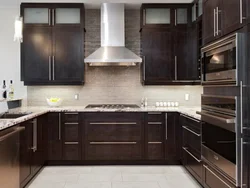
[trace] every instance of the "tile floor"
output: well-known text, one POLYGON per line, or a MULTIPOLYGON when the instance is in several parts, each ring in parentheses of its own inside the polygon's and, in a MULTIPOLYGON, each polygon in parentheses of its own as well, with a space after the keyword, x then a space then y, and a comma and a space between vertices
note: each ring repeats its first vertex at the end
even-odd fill
POLYGON ((69 166, 53 166, 51 167, 45 167, 40 173, 27 188, 199 188, 201 187, 187 172, 182 166, 69 166))

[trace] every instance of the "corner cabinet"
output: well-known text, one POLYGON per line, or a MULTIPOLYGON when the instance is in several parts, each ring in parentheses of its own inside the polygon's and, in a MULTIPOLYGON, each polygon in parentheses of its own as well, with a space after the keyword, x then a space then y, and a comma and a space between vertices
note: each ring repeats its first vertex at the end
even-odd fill
POLYGON ((245 25, 249 20, 249 15, 247 6, 249 6, 250 2, 243 0, 204 0, 203 3, 203 11, 204 9, 203 18, 203 43, 204 45, 239 29, 245 25))
POLYGON ((193 40, 197 41, 197 34, 193 33, 191 21, 192 15, 192 4, 143 4, 141 8, 141 45, 143 62, 141 66, 142 82, 145 85, 183 85, 189 84, 191 85, 199 83, 199 73, 197 57, 197 48, 192 41, 193 40), (192 39, 190 36, 192 34, 192 39))
POLYGON ((23 38, 23 42, 21 45, 21 77, 25 84, 26 85, 80 85, 84 83, 84 4, 53 4, 21 3, 21 14, 24 19, 23 38))

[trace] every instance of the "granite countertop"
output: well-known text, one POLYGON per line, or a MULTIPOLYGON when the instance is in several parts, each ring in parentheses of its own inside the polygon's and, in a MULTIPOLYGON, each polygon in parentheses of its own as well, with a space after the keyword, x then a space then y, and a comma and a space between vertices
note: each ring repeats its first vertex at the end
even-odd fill
POLYGON ((178 112, 183 114, 194 118, 200 120, 201 116, 197 114, 196 115, 196 111, 201 111, 201 107, 186 107, 182 106, 178 107, 153 107, 137 108, 124 109, 120 110, 114 109, 86 109, 85 106, 68 106, 56 108, 44 107, 37 107, 29 106, 27 107, 23 107, 14 109, 7 111, 10 113, 18 114, 23 113, 29 113, 29 114, 19 118, 13 119, 0 119, 0 131, 23 122, 34 118, 47 113, 50 112, 178 112))

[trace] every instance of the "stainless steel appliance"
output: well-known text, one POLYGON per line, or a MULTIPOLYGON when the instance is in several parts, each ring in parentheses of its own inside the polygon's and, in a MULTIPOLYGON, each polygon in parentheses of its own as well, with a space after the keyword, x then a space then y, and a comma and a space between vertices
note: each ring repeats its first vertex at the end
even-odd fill
POLYGON ((141 108, 137 105, 133 104, 91 104, 87 106, 86 107, 86 108, 91 109, 91 108, 94 109, 112 109, 117 110, 121 109, 119 110, 126 109, 130 109, 141 108))
POLYGON ((16 126, 17 127, 10 128, 6 130, 1 131, 0 134, 0 183, 0 187, 3 188, 18 188, 19 186, 19 147, 19 133, 25 129, 24 127, 20 127, 16 126))
POLYGON ((222 84, 220 83, 227 84, 235 84, 238 78, 237 77, 237 71, 238 64, 240 60, 239 53, 242 49, 241 42, 242 44, 242 38, 241 33, 236 33, 232 35, 231 35, 202 48, 201 53, 202 51, 202 82, 204 85, 207 84, 222 84))

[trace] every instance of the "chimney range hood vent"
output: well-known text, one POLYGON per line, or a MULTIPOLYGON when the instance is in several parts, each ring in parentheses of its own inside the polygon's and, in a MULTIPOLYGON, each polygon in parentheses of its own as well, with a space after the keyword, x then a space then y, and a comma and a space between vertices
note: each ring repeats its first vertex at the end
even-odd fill
POLYGON ((134 53, 125 47, 125 23, 124 4, 120 3, 103 3, 101 7, 101 47, 93 53, 87 57, 84 61, 91 66, 134 66, 138 63, 142 63, 142 59, 134 53))

